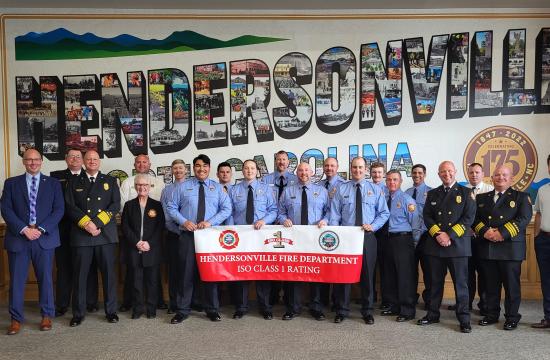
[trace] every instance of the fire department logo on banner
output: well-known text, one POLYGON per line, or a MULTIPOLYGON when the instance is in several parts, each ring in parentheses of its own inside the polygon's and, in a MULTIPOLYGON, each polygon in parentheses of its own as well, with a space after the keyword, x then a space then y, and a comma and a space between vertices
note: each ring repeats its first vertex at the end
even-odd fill
POLYGON ((238 233, 232 230, 225 230, 220 233, 219 238, 219 243, 222 248, 229 250, 233 249, 237 247, 239 243, 239 238, 238 233))
POLYGON ((319 240, 319 244, 323 250, 328 251, 332 251, 336 249, 338 247, 339 243, 339 239, 338 235, 334 232, 332 231, 325 231, 320 235, 319 240))

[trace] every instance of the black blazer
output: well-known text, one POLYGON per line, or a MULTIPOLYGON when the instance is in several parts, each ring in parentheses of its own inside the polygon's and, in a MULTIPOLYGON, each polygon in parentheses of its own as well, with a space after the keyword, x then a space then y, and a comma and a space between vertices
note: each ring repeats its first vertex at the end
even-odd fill
POLYGON ((71 246, 93 246, 109 244, 118 242, 118 237, 116 220, 115 216, 120 211, 120 192, 116 179, 108 175, 99 172, 93 186, 90 182, 85 172, 82 172, 80 176, 71 179, 65 191, 66 211, 66 215, 71 219, 71 246), (93 236, 83 229, 82 225, 91 220, 102 232, 97 236, 93 236))
POLYGON ((476 199, 477 205, 477 209, 475 221, 473 227, 479 239, 477 243, 478 255, 481 259, 498 260, 509 260, 520 261, 525 259, 526 251, 526 229, 532 217, 532 208, 529 196, 527 193, 517 191, 510 188, 500 196, 496 204, 494 202, 495 190, 487 193, 477 195, 476 199), (504 238, 504 242, 492 242, 484 238, 485 233, 490 228, 497 228, 504 238))
POLYGON ((161 244, 165 223, 165 219, 162 206, 160 202, 148 197, 143 218, 143 235, 142 240, 149 242, 150 247, 150 251, 144 252, 140 254, 136 246, 140 238, 140 232, 142 219, 139 199, 135 198, 126 202, 123 210, 121 222, 125 241, 128 245, 128 253, 131 266, 141 266, 145 267, 159 265, 161 258, 161 244))
MULTIPOLYGON (((79 175, 73 175, 71 171, 67 168, 68 169, 54 171, 50 172, 50 176, 59 180, 61 184, 64 194, 69 185, 70 180, 79 176, 85 172, 81 168, 79 175)), ((71 221, 66 210, 65 214, 62 220, 59 224, 59 228, 61 241, 63 243, 66 241, 70 240, 70 235, 71 221)))
POLYGON ((428 255, 442 257, 456 257, 471 256, 471 237, 469 231, 475 217, 476 205, 474 196, 470 189, 455 183, 446 194, 443 185, 429 191, 426 200, 423 212, 424 221, 428 231, 429 237, 426 242, 424 252, 428 255), (446 232, 451 238, 451 245, 447 247, 441 247, 435 238, 436 234, 441 231, 446 232))

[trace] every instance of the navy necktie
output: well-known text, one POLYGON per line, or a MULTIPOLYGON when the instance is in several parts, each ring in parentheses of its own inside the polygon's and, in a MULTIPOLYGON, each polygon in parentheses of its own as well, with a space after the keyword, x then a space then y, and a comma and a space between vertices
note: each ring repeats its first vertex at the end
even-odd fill
POLYGON ((355 207, 355 226, 363 226, 362 202, 361 185, 356 183, 355 207))
POLYGON ((246 209, 246 223, 248 224, 252 224, 254 220, 254 206, 253 189, 251 185, 248 185, 248 191, 246 209))
POLYGON ((205 183, 203 181, 199 181, 199 193, 198 198, 197 219, 197 223, 204 221, 206 209, 205 202, 205 192, 204 187, 205 183))
POLYGON ((281 196, 285 185, 284 184, 284 177, 282 176, 281 175, 279 179, 278 194, 278 195, 279 200, 281 196))
POLYGON ((417 188, 414 188, 414 190, 412 196, 413 199, 416 200, 417 194, 417 188))
POLYGON ((303 186, 301 204, 301 224, 304 225, 308 225, 309 222, 308 217, 308 201, 307 197, 306 186, 303 186))

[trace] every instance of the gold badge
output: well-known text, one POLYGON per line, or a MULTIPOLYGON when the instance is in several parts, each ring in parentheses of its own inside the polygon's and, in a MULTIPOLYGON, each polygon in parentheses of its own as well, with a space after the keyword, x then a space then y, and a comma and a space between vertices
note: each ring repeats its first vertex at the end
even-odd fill
POLYGON ((104 183, 103 186, 105 191, 108 191, 109 189, 109 184, 108 183, 104 183))
POLYGON ((457 197, 456 195, 456 203, 459 204, 462 202, 462 198, 459 194, 457 197))
POLYGON ((510 207, 513 208, 517 205, 516 204, 515 201, 510 201, 510 207))
POLYGON ((396 203, 396 208, 400 209, 401 207, 401 203, 399 202, 396 203))
POLYGON ((155 218, 157 216, 157 212, 153 209, 150 209, 148 212, 148 216, 152 218, 155 218))
POLYGON ((409 204, 407 208, 409 212, 413 213, 416 210, 416 206, 413 204, 409 204))

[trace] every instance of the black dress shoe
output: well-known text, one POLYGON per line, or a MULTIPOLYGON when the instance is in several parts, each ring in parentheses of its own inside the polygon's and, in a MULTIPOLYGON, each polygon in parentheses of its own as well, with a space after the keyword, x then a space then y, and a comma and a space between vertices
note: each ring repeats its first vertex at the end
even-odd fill
POLYGON ((109 323, 117 323, 119 320, 119 318, 116 313, 111 313, 113 314, 108 314, 107 313, 106 318, 109 323))
POLYGON ((165 302, 161 302, 157 304, 157 309, 164 310, 168 309, 168 307, 166 303, 165 302))
POLYGON ((380 315, 383 316, 393 316, 398 315, 398 313, 393 311, 390 309, 386 310, 382 310, 380 315))
POLYGON ((175 314, 176 312, 174 309, 170 308, 168 308, 167 313, 168 314, 175 314))
POLYGON ((374 323, 374 317, 371 315, 367 315, 363 317, 364 322, 368 325, 373 325, 374 323))
POLYGON ((321 311, 317 311, 313 310, 312 312, 311 310, 311 314, 314 319, 318 321, 321 321, 326 319, 325 315, 321 311))
POLYGON ((245 312, 238 310, 236 311, 235 311, 233 315, 233 319, 241 319, 245 314, 245 312))
POLYGON ((518 322, 516 321, 509 321, 507 320, 504 324, 503 330, 515 330, 517 327, 518 326, 518 322))
POLYGON ((380 303, 379 309, 382 311, 387 311, 391 309, 391 306, 388 304, 382 303, 381 305, 380 303))
POLYGON ((479 320, 478 324, 481 326, 487 326, 493 324, 498 323, 498 319, 488 318, 490 317, 484 317, 483 319, 479 320))
POLYGON ((470 333, 472 330, 470 323, 469 322, 467 323, 461 323, 460 326, 460 331, 463 333, 470 333))
POLYGON ((131 319, 139 319, 143 314, 143 312, 133 312, 131 316, 131 319))
POLYGON ((221 317, 219 313, 217 312, 209 312, 208 314, 207 312, 207 317, 213 322, 217 322, 221 321, 221 317))
POLYGON ((67 308, 65 307, 63 308, 56 308, 55 312, 55 316, 57 317, 61 317, 62 316, 67 312, 67 308))
POLYGON ((414 319, 414 316, 412 315, 398 315, 396 319, 397 322, 404 322, 409 321, 414 319))
POLYGON ((121 304, 118 310, 120 311, 118 312, 126 312, 130 310, 131 309, 131 305, 121 304))
POLYGON ((439 319, 435 319, 427 317, 423 317, 417 321, 417 325, 429 325, 435 323, 439 323, 439 319))
POLYGON ((70 327, 74 327, 79 326, 82 322, 84 318, 83 317, 73 316, 69 323, 70 327))
POLYGON ((334 319, 334 323, 341 323, 345 320, 345 316, 341 315, 336 315, 336 317, 334 319))
POLYGON ((87 312, 90 313, 94 313, 98 311, 99 309, 97 305, 91 305, 87 306, 87 312))
POLYGON ((262 315, 265 320, 271 320, 273 319, 273 315, 272 312, 267 311, 263 311, 265 312, 262 312, 262 315))
POLYGON ((292 320, 296 315, 292 312, 287 312, 282 316, 282 320, 292 320))
POLYGON ((449 305, 447 308, 447 310, 455 311, 456 309, 456 304, 452 305, 449 305))
POLYGON ((188 315, 187 315, 180 313, 176 313, 176 314, 171 320, 171 324, 178 324, 182 322, 188 318, 188 315))

